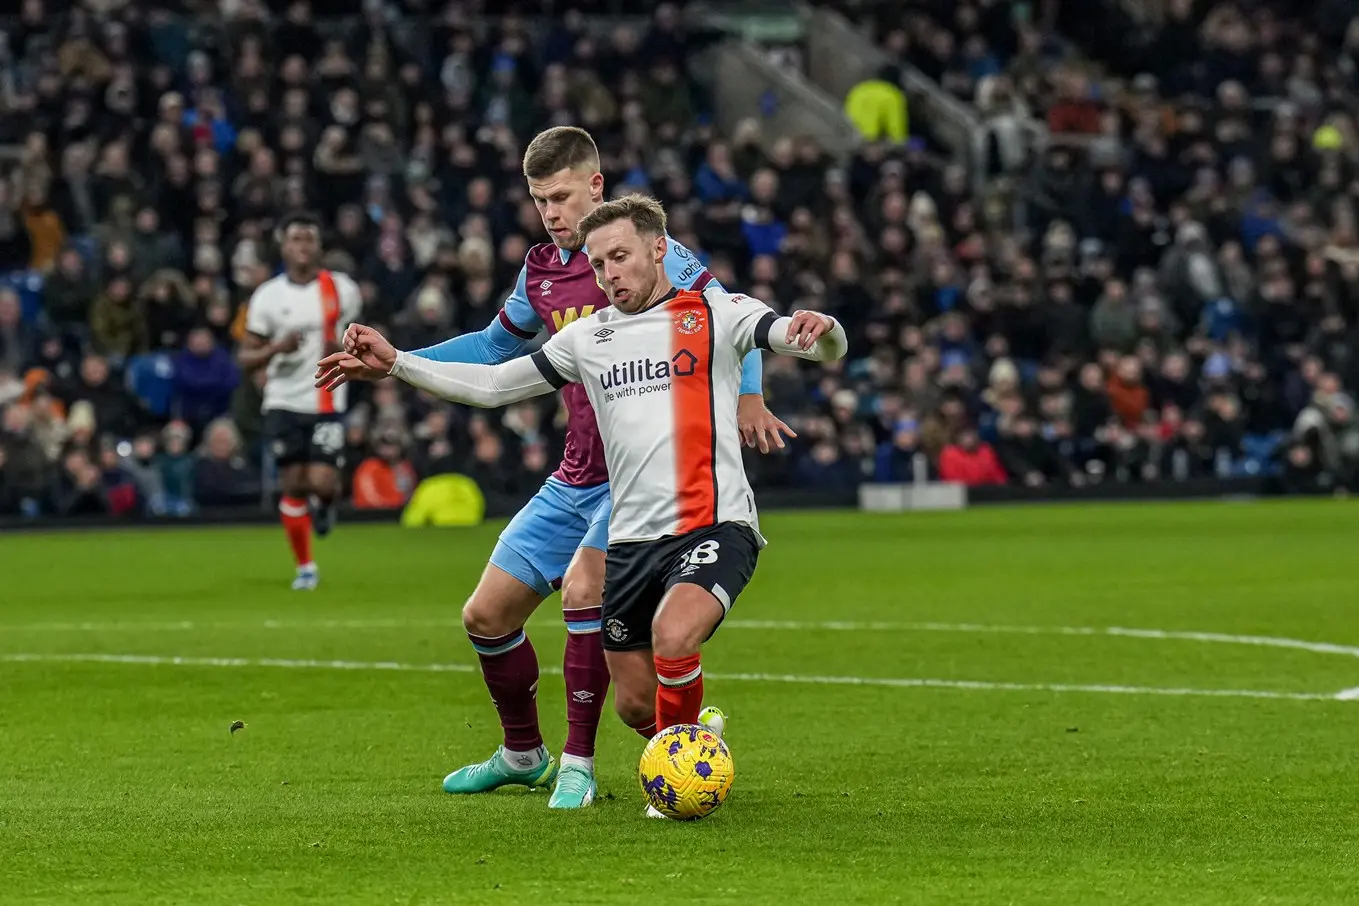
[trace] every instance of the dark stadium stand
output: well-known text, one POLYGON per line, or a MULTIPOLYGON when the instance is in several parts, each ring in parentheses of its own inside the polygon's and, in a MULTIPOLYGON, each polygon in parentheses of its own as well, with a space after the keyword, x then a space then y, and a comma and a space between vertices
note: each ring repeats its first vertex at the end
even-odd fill
MULTIPOLYGON (((786 455, 750 459, 757 486, 850 491, 862 481, 948 480, 1043 489, 1271 475, 1298 492, 1352 485, 1359 476, 1359 427, 1351 394, 1359 381, 1359 129, 1359 25, 1332 3, 1164 3, 1165 19, 1141 17, 1127 34, 1147 49, 1132 57, 1086 11, 1122 3, 842 2, 825 4, 870 27, 885 51, 972 108, 985 130, 984 152, 964 164, 942 155, 928 122, 912 123, 906 142, 872 142, 840 161, 801 136, 762 135, 758 121, 718 135, 710 87, 688 65, 709 39, 668 2, 388 3, 305 3, 215 2, 78 4, 24 0, 0 51, 0 515, 189 514, 195 507, 257 502, 271 480, 260 446, 259 388, 232 361, 251 289, 277 269, 271 226, 283 212, 307 207, 325 219, 329 266, 353 274, 365 293, 365 317, 409 349, 488 325, 542 230, 518 169, 523 144, 545 125, 584 124, 599 140, 609 187, 648 190, 667 205, 673 230, 724 282, 785 308, 817 307, 837 315, 852 334, 844 368, 766 362, 768 403, 801 434, 786 455)), ((348 419, 349 467, 405 474, 467 473, 492 494, 529 494, 553 468, 562 442, 555 401, 481 414, 382 386, 362 392, 348 419)))

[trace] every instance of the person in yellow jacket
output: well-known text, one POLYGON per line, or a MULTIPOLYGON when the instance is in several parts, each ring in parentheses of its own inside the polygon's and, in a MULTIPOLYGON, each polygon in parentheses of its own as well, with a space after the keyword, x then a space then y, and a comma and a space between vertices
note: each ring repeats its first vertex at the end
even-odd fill
POLYGON ((904 144, 909 136, 909 123, 907 97, 898 84, 897 69, 891 65, 881 67, 874 77, 864 80, 851 89, 844 102, 845 113, 867 141, 887 140, 897 144, 904 144))

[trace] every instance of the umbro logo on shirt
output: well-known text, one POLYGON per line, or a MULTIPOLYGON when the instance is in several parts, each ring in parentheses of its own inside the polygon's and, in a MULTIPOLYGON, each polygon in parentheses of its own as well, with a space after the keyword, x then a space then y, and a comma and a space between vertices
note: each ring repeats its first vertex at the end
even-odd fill
POLYGON ((548 280, 545 280, 540 283, 540 289, 544 296, 549 295, 551 291, 552 281, 548 280))
POLYGON ((600 343, 607 342, 614 333, 614 331, 608 328, 602 328, 594 333, 597 338, 597 344, 600 343))

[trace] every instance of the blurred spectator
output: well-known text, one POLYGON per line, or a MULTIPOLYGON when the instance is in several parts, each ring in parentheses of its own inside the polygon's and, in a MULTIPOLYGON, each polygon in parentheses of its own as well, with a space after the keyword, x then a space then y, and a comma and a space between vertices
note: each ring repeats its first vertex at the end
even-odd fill
POLYGON ((142 303, 134 296, 131 276, 115 273, 96 298, 90 312, 90 326, 95 348, 104 353, 122 359, 148 348, 148 327, 142 303))
POLYGON ((207 507, 236 505, 257 501, 260 493, 260 484, 257 474, 250 469, 241 453, 240 440, 236 429, 229 419, 216 419, 205 428, 203 441, 193 466, 193 499, 198 506, 207 507))
POLYGON ((97 448, 97 465, 101 474, 104 496, 108 504, 109 513, 114 516, 133 515, 148 504, 133 472, 126 468, 124 461, 118 454, 118 442, 109 435, 100 439, 97 448))
POLYGON ((197 433, 201 431, 209 422, 228 411, 234 391, 240 380, 240 371, 233 355, 227 350, 218 345, 212 333, 207 327, 199 326, 190 331, 184 347, 174 358, 174 394, 172 410, 197 433))
POLYGON ((27 325, 22 322, 22 311, 18 294, 7 288, 0 288, 0 371, 6 371, 12 374, 20 372, 30 359, 33 352, 33 337, 27 325))
POLYGON ((190 450, 191 430, 184 422, 173 421, 162 430, 162 450, 155 455, 153 462, 164 497, 165 511, 171 514, 181 516, 189 514, 195 507, 195 459, 190 450))
POLYGON ((81 361, 78 378, 69 384, 65 391, 65 398, 71 403, 81 400, 89 402, 97 415, 101 428, 119 437, 128 437, 135 431, 140 420, 140 414, 135 403, 123 387, 115 383, 108 360, 98 354, 90 353, 81 361))
POLYGON ((57 498, 57 512, 64 516, 93 516, 108 515, 111 511, 109 502, 105 495, 101 470, 92 460, 89 452, 83 449, 74 449, 63 458, 57 498))
POLYGON ((198 315, 192 287, 182 273, 170 268, 162 268, 157 270, 143 283, 139 292, 138 305, 145 314, 147 326, 147 337, 151 349, 175 349, 183 344, 198 315))
POLYGON ((970 487, 1007 483, 1007 476, 993 448, 980 440, 976 430, 966 428, 958 434, 957 441, 945 446, 939 458, 939 477, 944 481, 961 483, 970 487))
POLYGON ((373 454, 360 463, 353 476, 353 502, 355 507, 371 509, 397 509, 405 505, 414 491, 418 479, 414 468, 407 456, 403 437, 392 431, 386 431, 376 437, 373 443, 373 454))
POLYGON ((26 515, 36 515, 44 510, 50 502, 51 484, 50 459, 48 453, 33 432, 33 417, 31 407, 22 405, 12 405, 5 408, 3 421, 0 425, 0 448, 3 452, 4 465, 3 472, 6 495, 14 502, 14 506, 26 515))
POLYGON ((158 443, 155 433, 140 433, 130 444, 126 442, 115 447, 119 468, 129 477, 136 487, 139 500, 146 513, 154 515, 163 515, 169 512, 162 477, 156 463, 158 443))
POLYGON ((69 246, 60 252, 54 272, 47 277, 44 288, 44 304, 49 321, 60 330, 74 334, 87 329, 85 325, 90 315, 90 304, 95 294, 95 281, 89 277, 85 260, 76 248, 69 246))

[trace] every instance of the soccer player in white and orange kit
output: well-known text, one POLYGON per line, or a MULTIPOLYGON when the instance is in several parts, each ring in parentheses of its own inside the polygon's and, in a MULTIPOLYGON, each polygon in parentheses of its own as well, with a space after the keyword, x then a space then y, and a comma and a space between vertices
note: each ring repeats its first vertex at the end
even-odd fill
POLYGON ((319 220, 301 212, 287 217, 277 230, 285 272, 259 285, 250 299, 246 319, 246 332, 238 358, 244 370, 267 369, 262 404, 267 442, 278 469, 281 494, 278 512, 296 562, 293 590, 316 589, 320 576, 312 554, 312 532, 324 537, 333 525, 334 504, 340 493, 347 388, 320 389, 313 386, 311 363, 337 349, 346 327, 358 316, 362 303, 359 288, 349 276, 321 268, 321 233, 319 220))
POLYGON ((603 606, 604 643, 619 715, 634 729, 650 715, 657 731, 676 724, 698 722, 703 692, 699 647, 714 632, 752 575, 763 541, 750 485, 744 472, 736 410, 743 355, 755 348, 817 361, 839 359, 846 351, 846 333, 834 319, 807 310, 782 318, 761 301, 717 290, 676 290, 665 277, 665 214, 656 201, 634 194, 602 205, 584 217, 579 226, 591 264, 612 305, 564 328, 531 356, 492 366, 428 361, 396 350, 374 330, 356 325, 345 334, 345 350, 323 359, 317 369, 317 387, 389 374, 446 399, 481 407, 500 407, 574 383, 583 384, 597 417, 609 473, 612 501, 603 606))

